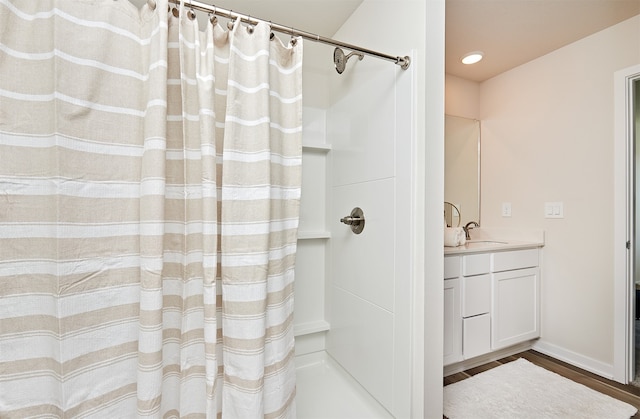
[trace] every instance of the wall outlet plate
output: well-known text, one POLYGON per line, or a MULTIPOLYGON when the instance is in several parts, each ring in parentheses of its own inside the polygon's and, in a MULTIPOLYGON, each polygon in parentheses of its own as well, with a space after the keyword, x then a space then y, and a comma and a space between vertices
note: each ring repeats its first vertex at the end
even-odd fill
POLYGON ((544 209, 545 218, 564 218, 563 202, 546 202, 544 209))

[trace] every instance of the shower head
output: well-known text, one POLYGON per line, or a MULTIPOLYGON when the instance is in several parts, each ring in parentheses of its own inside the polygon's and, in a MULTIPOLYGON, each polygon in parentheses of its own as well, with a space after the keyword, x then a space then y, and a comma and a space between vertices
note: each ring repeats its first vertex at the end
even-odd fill
POLYGON ((352 52, 347 55, 346 56, 344 52, 341 48, 337 47, 334 50, 334 62, 336 70, 341 75, 345 69, 346 65, 349 58, 354 55, 358 56, 359 60, 363 60, 364 56, 363 54, 356 52, 352 52))

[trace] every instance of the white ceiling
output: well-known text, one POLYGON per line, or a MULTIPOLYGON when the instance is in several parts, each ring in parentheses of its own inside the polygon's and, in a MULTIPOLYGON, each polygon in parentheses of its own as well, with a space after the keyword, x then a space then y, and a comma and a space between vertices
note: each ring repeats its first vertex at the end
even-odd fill
POLYGON ((446 50, 445 71, 449 74, 475 81, 482 81, 627 19, 640 13, 640 0, 446 0, 446 50), (473 65, 462 65, 459 60, 464 54, 476 50, 484 51, 484 60, 473 65))
MULTIPOLYGON (((197 0, 203 3, 234 11, 268 21, 326 37, 332 37, 363 0, 197 0)), ((147 0, 129 0, 133 4, 139 7, 147 0)), ((189 0, 184 0, 185 5, 189 5, 189 0)))
POLYGON ((216 6, 237 11, 241 13, 254 15, 258 18, 294 28, 300 30, 327 37, 332 37, 354 11, 364 0, 213 0, 216 6))

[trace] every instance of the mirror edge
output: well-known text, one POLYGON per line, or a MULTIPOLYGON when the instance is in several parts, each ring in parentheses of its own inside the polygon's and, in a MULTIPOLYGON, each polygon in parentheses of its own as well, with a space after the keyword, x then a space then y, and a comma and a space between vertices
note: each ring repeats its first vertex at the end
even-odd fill
MULTIPOLYGON (((477 160, 476 158, 477 170, 476 176, 477 181, 476 188, 476 195, 475 199, 477 207, 477 219, 471 219, 466 222, 475 221, 480 225, 481 225, 482 204, 481 197, 482 188, 481 183, 482 178, 481 174, 482 168, 482 164, 481 160, 482 156, 481 146, 482 138, 482 122, 479 118, 469 117, 445 113, 445 118, 450 117, 464 119, 473 122, 477 125, 476 152, 477 160)), ((445 131, 445 143, 446 141, 446 129, 445 131)), ((446 155, 445 157, 445 166, 446 164, 446 155)), ((461 217, 462 219, 462 214, 460 212, 461 217)), ((445 149, 446 151, 446 144, 445 149)))

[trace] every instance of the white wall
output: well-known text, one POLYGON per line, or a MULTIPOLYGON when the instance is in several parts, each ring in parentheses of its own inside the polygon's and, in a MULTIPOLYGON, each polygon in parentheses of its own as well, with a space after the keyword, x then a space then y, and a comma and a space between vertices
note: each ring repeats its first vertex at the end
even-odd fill
POLYGON ((542 277, 542 335, 539 349, 607 375, 611 372, 613 361, 613 183, 614 107, 613 76, 615 71, 640 63, 640 15, 619 24, 482 83, 480 89, 480 105, 482 125, 482 225, 490 227, 511 227, 541 229, 546 231, 542 277), (561 200, 564 204, 564 219, 544 219, 544 202, 561 200), (512 202, 512 218, 501 218, 501 202, 512 202))
POLYGON ((480 83, 448 74, 446 74, 445 79, 446 92, 445 95, 445 114, 462 117, 472 119, 480 119, 480 83))

